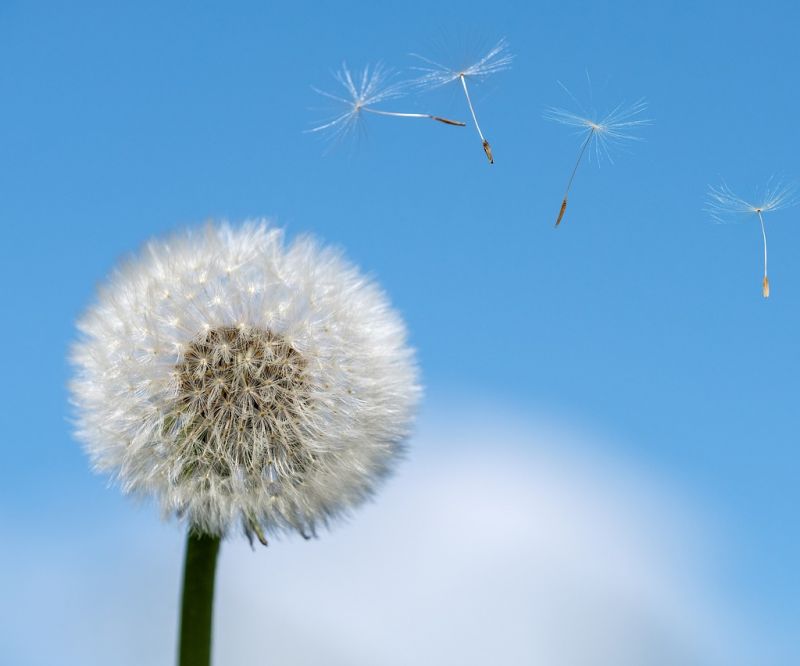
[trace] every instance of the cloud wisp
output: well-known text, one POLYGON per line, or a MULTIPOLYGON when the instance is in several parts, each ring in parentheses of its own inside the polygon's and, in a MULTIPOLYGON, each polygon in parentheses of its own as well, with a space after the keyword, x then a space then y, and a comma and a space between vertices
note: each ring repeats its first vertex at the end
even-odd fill
MULTIPOLYGON (((701 525, 691 525, 677 497, 662 489, 646 474, 587 451, 603 448, 562 431, 510 423, 505 414, 484 414, 482 421, 461 412, 425 421, 408 461, 386 490, 381 503, 367 507, 358 520, 311 542, 287 538, 256 552, 236 540, 226 543, 220 559, 215 653, 231 664, 261 663, 268 654, 270 663, 366 665, 526 663, 611 665, 736 664, 740 648, 731 646, 731 622, 706 578, 701 525)), ((177 598, 180 547, 170 530, 159 525, 135 537, 143 552, 129 552, 119 562, 107 557, 120 549, 79 535, 80 543, 67 544, 58 568, 47 573, 47 562, 29 558, 14 565, 22 570, 10 598, 31 596, 24 581, 43 576, 49 587, 63 588, 80 601, 78 614, 47 608, 9 618, 13 626, 36 616, 39 626, 20 628, 6 654, 24 656, 22 663, 43 663, 58 654, 61 664, 142 663, 142 636, 150 636, 146 655, 170 663, 174 650, 170 611, 177 598), (41 634, 41 622, 55 627, 49 648, 32 639, 41 634), (24 650, 53 650, 37 660, 24 650), (96 626, 106 627, 99 641, 96 626)))

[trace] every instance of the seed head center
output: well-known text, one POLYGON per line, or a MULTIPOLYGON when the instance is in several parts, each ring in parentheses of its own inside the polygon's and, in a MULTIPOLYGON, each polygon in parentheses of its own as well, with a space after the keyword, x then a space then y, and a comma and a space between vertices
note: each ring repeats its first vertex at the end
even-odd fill
POLYGON ((305 358, 282 337, 268 330, 229 326, 209 329, 188 345, 177 368, 178 390, 176 410, 181 416, 176 421, 181 456, 189 473, 213 473, 226 477, 237 471, 251 482, 257 477, 275 476, 275 470, 285 476, 301 475, 309 462, 309 454, 303 451, 303 416, 308 410, 308 386, 305 358))

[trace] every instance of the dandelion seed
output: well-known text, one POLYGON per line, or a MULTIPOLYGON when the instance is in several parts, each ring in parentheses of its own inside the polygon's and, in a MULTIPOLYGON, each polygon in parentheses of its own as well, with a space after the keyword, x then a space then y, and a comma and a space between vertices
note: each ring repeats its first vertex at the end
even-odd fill
POLYGON ((342 112, 323 124, 308 130, 310 132, 329 132, 334 139, 341 139, 352 133, 362 120, 364 113, 391 117, 428 119, 452 126, 465 126, 464 122, 447 118, 435 114, 390 111, 374 108, 377 104, 403 96, 406 84, 402 83, 389 83, 393 73, 379 64, 372 68, 367 66, 355 77, 344 63, 334 76, 345 90, 346 96, 337 95, 315 88, 315 92, 335 102, 345 108, 342 112))
MULTIPOLYGON (((585 134, 574 166, 568 181, 555 225, 559 226, 567 209, 568 197, 580 163, 588 149, 591 155, 592 147, 598 163, 603 155, 613 164, 610 148, 615 144, 630 140, 642 140, 630 132, 635 129, 651 122, 638 116, 646 110, 645 100, 640 100, 631 105, 620 104, 604 116, 594 113, 587 113, 582 107, 579 114, 564 109, 552 107, 546 110, 544 115, 546 119, 577 129, 580 135, 585 134)), ((580 108, 580 103, 564 85, 558 83, 580 108)))
POLYGON ((413 353, 405 343, 405 327, 379 288, 336 254, 305 238, 286 248, 281 232, 260 223, 235 228, 224 224, 150 243, 143 253, 115 272, 80 322, 81 338, 71 354, 76 376, 71 386, 80 437, 96 468, 113 473, 126 492, 156 496, 165 515, 179 515, 198 533, 221 537, 240 524, 247 536, 265 543, 270 532, 291 530, 304 535, 314 534, 317 526, 347 513, 371 495, 401 454, 419 392, 413 353))
POLYGON ((415 82, 419 87, 428 88, 437 88, 460 80, 466 100, 484 151, 490 164, 494 163, 493 155, 490 143, 485 137, 480 127, 470 95, 466 79, 482 80, 491 75, 509 68, 514 57, 508 51, 508 42, 503 38, 498 43, 479 60, 463 68, 452 68, 417 54, 411 54, 428 65, 426 66, 413 68, 423 73, 415 82))
POLYGON ((799 202, 796 196, 797 190, 795 184, 788 184, 771 179, 761 194, 757 199, 758 203, 751 203, 734 194, 724 181, 721 186, 709 188, 706 209, 715 220, 723 222, 739 217, 744 214, 755 214, 759 220, 763 244, 764 272, 762 283, 762 296, 768 299, 770 292, 770 286, 768 276, 768 263, 767 238, 764 218, 764 214, 793 206, 799 202))

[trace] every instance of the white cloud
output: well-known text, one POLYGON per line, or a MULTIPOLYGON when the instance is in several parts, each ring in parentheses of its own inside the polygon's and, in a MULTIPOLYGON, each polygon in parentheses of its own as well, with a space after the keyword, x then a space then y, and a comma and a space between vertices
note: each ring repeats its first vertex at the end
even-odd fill
POLYGON ((696 543, 697 527, 685 525, 685 516, 628 469, 583 457, 566 434, 486 424, 460 414, 419 437, 411 461, 375 506, 370 507, 348 527, 311 544, 277 544, 270 552, 252 554, 242 545, 229 547, 222 570, 219 615, 219 656, 237 654, 238 664, 256 660, 265 648, 282 663, 411 664, 649 664, 731 664, 721 618, 703 578, 702 543, 696 543))
MULTIPOLYGON (((479 418, 466 409, 424 426, 400 475, 391 481, 377 502, 361 511, 351 522, 314 541, 284 540, 252 552, 240 538, 223 545, 218 583, 215 650, 218 664, 406 665, 411 664, 673 665, 737 664, 730 619, 714 597, 701 527, 686 518, 692 510, 685 497, 676 509, 676 496, 647 475, 588 453, 593 444, 562 431, 522 425, 497 412, 479 418)), ((22 573, 11 583, 10 596, 24 606, 0 620, 19 629, 4 648, 20 664, 172 664, 181 544, 174 529, 157 527, 151 515, 140 525, 102 538, 79 535, 56 554, 53 550, 22 556, 13 565, 22 573), (38 640, 44 624, 50 629, 48 645, 38 640), (47 599, 54 590, 63 603, 54 607, 47 599)))

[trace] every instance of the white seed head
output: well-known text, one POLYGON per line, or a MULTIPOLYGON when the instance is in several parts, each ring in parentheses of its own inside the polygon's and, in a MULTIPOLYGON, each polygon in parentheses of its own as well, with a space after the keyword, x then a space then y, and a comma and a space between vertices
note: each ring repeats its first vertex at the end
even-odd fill
POLYGON ((513 61, 513 56, 510 52, 507 40, 503 37, 488 51, 481 57, 462 66, 452 66, 440 63, 418 54, 410 54, 424 63, 424 65, 412 68, 421 73, 413 83, 420 88, 437 88, 457 80, 462 77, 481 80, 501 71, 509 69, 513 61))
POLYGON ((96 468, 113 474, 126 492, 156 496, 165 514, 183 516, 196 530, 222 535, 240 520, 247 534, 290 529, 313 534, 317 526, 348 512, 370 496, 402 453, 420 391, 413 351, 407 346, 405 326, 380 289, 332 250, 320 248, 308 237, 285 246, 282 232, 259 222, 237 227, 215 225, 149 243, 140 254, 115 271, 79 323, 81 337, 71 351, 75 374, 71 387, 79 435, 96 468))
POLYGON ((545 110, 544 117, 548 120, 576 129, 577 133, 584 136, 588 135, 592 144, 589 148, 598 162, 603 155, 612 163, 611 146, 629 141, 638 141, 642 140, 635 132, 643 126, 651 124, 651 120, 641 117, 647 108, 646 100, 640 99, 632 104, 621 103, 605 114, 591 109, 584 108, 577 99, 562 83, 558 82, 561 87, 573 101, 579 109, 578 113, 562 108, 550 107, 545 110))
POLYGON ((752 201, 745 200, 734 193, 726 183, 716 186, 711 186, 708 190, 705 210, 718 222, 727 222, 735 219, 743 214, 763 214, 794 206, 798 203, 796 184, 785 182, 772 178, 761 191, 756 194, 752 201))
POLYGON ((389 99, 395 99, 402 96, 405 85, 401 82, 392 82, 395 73, 379 63, 374 66, 366 66, 355 76, 344 62, 340 69, 333 76, 344 90, 344 96, 313 88, 314 91, 336 103, 340 110, 331 118, 321 124, 310 129, 309 132, 326 132, 331 139, 342 139, 353 133, 363 119, 363 111, 389 99))

